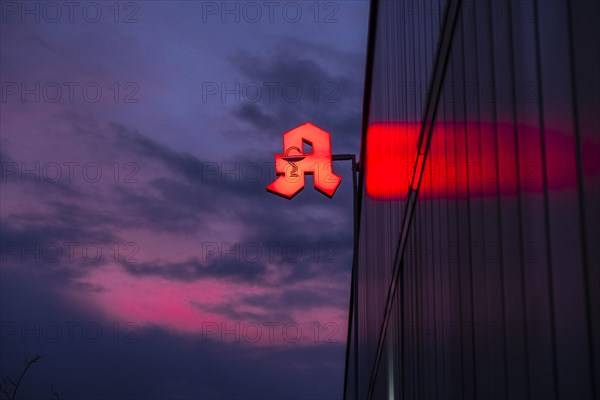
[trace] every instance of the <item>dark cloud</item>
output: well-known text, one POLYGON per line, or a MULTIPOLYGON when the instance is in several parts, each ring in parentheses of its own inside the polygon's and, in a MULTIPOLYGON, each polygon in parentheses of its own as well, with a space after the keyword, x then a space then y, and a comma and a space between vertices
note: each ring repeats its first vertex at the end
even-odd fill
POLYGON ((284 318, 289 319, 278 307, 276 311, 273 308, 277 303, 270 303, 269 313, 263 313, 247 311, 241 311, 240 307, 242 303, 238 301, 236 302, 228 301, 215 305, 209 305, 195 301, 191 301, 191 305, 201 311, 220 315, 229 320, 238 321, 250 320, 251 321, 266 321, 274 319, 280 319, 284 318))
POLYGON ((305 310, 317 309, 326 304, 342 308, 347 306, 347 299, 337 291, 325 292, 320 289, 309 290, 291 289, 283 292, 277 295, 259 295, 245 296, 242 303, 262 307, 271 307, 276 304, 287 312, 298 309, 305 310))
POLYGON ((110 126, 116 133, 116 144, 135 154, 160 161, 174 172, 185 177, 191 181, 200 181, 202 177, 203 165, 202 161, 190 154, 177 152, 143 135, 137 130, 128 128, 123 125, 116 123, 111 123, 110 126))
POLYGON ((203 263, 196 259, 190 260, 183 262, 168 263, 158 261, 153 263, 124 263, 123 266, 127 272, 133 275, 140 276, 160 276, 164 278, 188 282, 193 280, 210 278, 225 279, 252 284, 259 282, 266 276, 266 268, 264 264, 258 262, 238 261, 229 261, 223 262, 217 258, 208 262, 203 263))
POLYGON ((20 218, 14 218, 8 221, 4 218, 0 226, 0 261, 3 266, 3 276, 8 268, 13 268, 33 276, 45 277, 47 286, 58 285, 75 288, 82 291, 98 291, 102 289, 93 285, 80 283, 76 280, 96 268, 100 268, 113 260, 110 250, 114 243, 118 242, 118 238, 105 231, 92 229, 88 226, 73 226, 68 222, 59 220, 46 224, 39 220, 39 216, 31 215, 33 221, 23 227, 17 227, 16 222, 20 225, 27 220, 27 215, 20 218))
POLYGON ((235 115, 244 121, 248 121, 255 125, 257 128, 266 130, 267 129, 271 129, 275 127, 275 120, 270 116, 266 114, 264 110, 261 110, 259 106, 256 104, 249 103, 251 104, 245 104, 235 111, 235 115))
POLYGON ((295 39, 293 45, 283 45, 275 46, 271 53, 253 54, 239 50, 231 59, 231 63, 239 70, 241 74, 252 82, 266 85, 258 101, 239 105, 236 111, 238 118, 253 125, 259 138, 272 137, 270 132, 284 132, 297 125, 310 121, 332 133, 334 138, 334 150, 357 153, 361 114, 360 94, 363 83, 362 55, 342 53, 325 46, 316 47, 295 39), (330 70, 332 65, 340 66, 335 72, 331 72, 323 66, 328 65, 330 70), (306 50, 302 52, 292 51, 297 46, 306 50), (322 54, 329 54, 330 60, 325 61, 322 54), (299 96, 295 88, 299 88, 299 96))
POLYGON ((59 197, 79 198, 83 194, 72 185, 68 184, 62 176, 62 166, 55 163, 56 167, 44 165, 37 163, 30 163, 19 160, 15 160, 4 151, 0 151, 0 183, 3 185, 14 185, 19 186, 37 196, 41 195, 54 198, 59 197))

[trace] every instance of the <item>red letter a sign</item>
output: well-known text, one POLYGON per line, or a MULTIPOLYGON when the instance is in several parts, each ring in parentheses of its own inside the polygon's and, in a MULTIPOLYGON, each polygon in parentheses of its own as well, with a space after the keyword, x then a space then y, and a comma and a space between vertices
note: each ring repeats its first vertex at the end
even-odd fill
POLYGON ((306 123, 283 134, 284 154, 275 154, 275 168, 278 178, 268 186, 267 190, 288 199, 292 198, 304 188, 306 174, 313 175, 315 189, 331 198, 335 192, 341 181, 341 177, 332 172, 332 158, 330 134, 310 123, 306 123), (303 153, 304 142, 312 145, 312 153, 303 153))

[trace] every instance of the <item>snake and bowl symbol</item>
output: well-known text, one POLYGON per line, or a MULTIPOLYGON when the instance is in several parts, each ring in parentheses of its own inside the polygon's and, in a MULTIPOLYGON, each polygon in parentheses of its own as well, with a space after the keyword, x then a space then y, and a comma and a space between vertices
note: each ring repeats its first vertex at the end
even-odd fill
POLYGON ((282 159, 288 162, 292 166, 292 170, 290 176, 291 177, 300 177, 297 173, 299 167, 294 163, 302 161, 306 157, 299 148, 295 146, 290 146, 286 151, 282 159), (300 154, 289 154, 294 151, 300 154))

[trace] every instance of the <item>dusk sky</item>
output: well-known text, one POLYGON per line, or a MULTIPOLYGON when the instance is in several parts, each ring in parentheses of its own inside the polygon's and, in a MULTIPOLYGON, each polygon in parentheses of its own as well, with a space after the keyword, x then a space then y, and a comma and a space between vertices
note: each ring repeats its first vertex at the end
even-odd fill
POLYGON ((352 249, 352 188, 349 162, 335 162, 334 169, 344 179, 332 200, 313 189, 310 177, 306 189, 290 201, 266 192, 266 186, 275 179, 274 156, 283 152, 282 133, 309 121, 331 133, 333 153, 358 153, 369 1, 234 2, 164 1, 47 3, 2 1, 0 46, 1 215, 0 378, 18 376, 26 358, 44 355, 28 372, 16 398, 52 399, 51 386, 61 399, 185 399, 321 399, 342 397, 352 249))

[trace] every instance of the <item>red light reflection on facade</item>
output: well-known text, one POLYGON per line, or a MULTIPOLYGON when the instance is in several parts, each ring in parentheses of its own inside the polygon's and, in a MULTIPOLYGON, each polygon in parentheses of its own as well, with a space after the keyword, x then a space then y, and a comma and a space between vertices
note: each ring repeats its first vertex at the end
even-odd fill
MULTIPOLYGON (((543 162, 540 143, 540 130, 535 127, 520 125, 516 127, 508 123, 468 122, 436 123, 419 188, 422 197, 444 198, 455 195, 459 197, 474 196, 512 195, 517 193, 517 188, 524 192, 539 192, 543 190, 543 162)), ((417 146, 421 123, 411 122, 378 122, 370 124, 367 135, 365 170, 367 196, 377 200, 401 200, 406 198, 412 182, 414 187, 419 180, 412 181, 416 163, 423 163, 423 156, 417 155, 417 146)), ((544 136, 546 151, 546 177, 549 190, 571 189, 577 186, 574 141, 572 135, 546 130, 544 136)), ((591 176, 600 176, 600 158, 592 156, 600 153, 600 143, 593 142, 582 145, 584 175, 591 176)))

